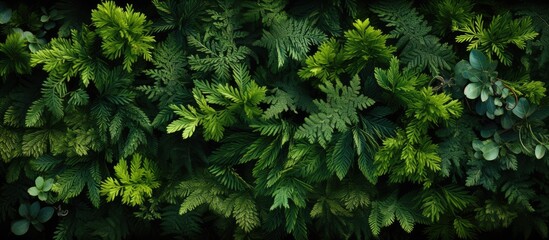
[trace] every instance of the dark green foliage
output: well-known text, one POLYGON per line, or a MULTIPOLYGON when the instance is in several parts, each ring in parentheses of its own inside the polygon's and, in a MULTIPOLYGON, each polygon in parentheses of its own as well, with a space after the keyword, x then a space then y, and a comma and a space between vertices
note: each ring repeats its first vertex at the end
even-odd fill
POLYGON ((421 70, 428 68, 431 74, 437 74, 444 70, 450 70, 456 56, 448 44, 442 44, 437 36, 430 34, 431 28, 421 15, 412 7, 410 1, 394 0, 390 1, 382 1, 373 5, 372 9, 389 27, 394 28, 390 33, 394 38, 399 38, 395 45, 400 51, 399 56, 404 63, 411 68, 418 68, 421 70))
POLYGON ((377 1, 331 0, 312 1, 244 0, 187 1, 183 0, 156 0, 123 5, 113 1, 82 3, 60 0, 50 7, 42 1, 28 5, 18 2, 0 3, 0 101, 0 175, 4 181, 0 188, 0 222, 8 239, 18 239, 17 234, 34 239, 260 239, 469 239, 497 238, 540 239, 549 237, 549 138, 546 84, 549 50, 546 5, 523 2, 514 5, 491 1, 440 0, 425 2, 406 0, 377 1))

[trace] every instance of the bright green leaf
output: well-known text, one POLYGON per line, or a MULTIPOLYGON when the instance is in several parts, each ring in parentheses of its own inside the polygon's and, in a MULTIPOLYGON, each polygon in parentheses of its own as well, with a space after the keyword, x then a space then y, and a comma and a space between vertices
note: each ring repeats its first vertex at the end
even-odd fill
POLYGON ((43 192, 39 192, 38 195, 39 200, 44 201, 46 201, 48 197, 47 193, 43 192))
POLYGON ((43 186, 42 191, 46 192, 50 191, 53 185, 54 179, 49 178, 51 179, 46 180, 44 184, 44 188, 43 186))
POLYGON ((35 185, 38 189, 42 189, 44 185, 44 181, 43 177, 40 176, 36 178, 35 181, 35 185))
POLYGON ((27 192, 30 194, 28 195, 35 196, 39 196, 37 195, 41 192, 34 186, 32 187, 30 187, 27 192))

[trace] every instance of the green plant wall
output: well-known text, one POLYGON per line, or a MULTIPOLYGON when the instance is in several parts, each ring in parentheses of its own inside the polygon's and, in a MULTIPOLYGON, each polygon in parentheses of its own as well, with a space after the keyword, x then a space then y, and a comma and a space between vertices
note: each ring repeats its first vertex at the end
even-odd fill
POLYGON ((546 85, 549 78, 549 4, 516 1, 512 2, 453 0, 417 1, 296 0, 177 0, 79 2, 70 0, 31 3, 0 1, 0 219, 3 239, 333 239, 541 239, 549 237, 549 109, 546 85))

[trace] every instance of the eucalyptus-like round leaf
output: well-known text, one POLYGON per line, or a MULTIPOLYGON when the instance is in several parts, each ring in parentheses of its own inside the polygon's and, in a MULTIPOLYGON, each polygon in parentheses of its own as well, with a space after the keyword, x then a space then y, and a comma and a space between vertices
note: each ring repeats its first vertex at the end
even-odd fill
POLYGON ((44 184, 44 188, 43 186, 42 191, 46 192, 50 191, 53 185, 54 181, 55 180, 51 178, 47 180, 46 180, 44 184))
POLYGON ((33 202, 29 208, 29 214, 32 219, 33 219, 37 217, 40 210, 40 203, 38 202, 34 202, 34 204, 33 202))
POLYGON ((469 61, 472 67, 479 70, 489 70, 490 68, 490 63, 488 59, 481 51, 474 49, 472 50, 471 51, 469 57, 469 61))
POLYGON ((470 99, 474 99, 478 98, 481 92, 481 83, 470 83, 465 87, 464 92, 465 96, 470 99))
POLYGON ((521 97, 515 107, 512 111, 516 116, 522 119, 523 119, 527 116, 530 111, 530 105, 527 99, 522 97, 521 97))
POLYGON ((30 194, 28 195, 34 196, 38 196, 38 195, 40 192, 37 187, 33 186, 34 187, 30 187, 27 192, 30 194))
POLYGON ((42 189, 44 185, 44 181, 43 177, 40 176, 36 178, 35 181, 35 186, 40 190, 42 189))
POLYGON ((539 159, 543 158, 543 155, 544 157, 546 151, 546 147, 540 144, 538 144, 535 148, 535 155, 537 159, 539 159))
POLYGON ((11 231, 16 235, 21 236, 19 235, 24 235, 28 230, 30 225, 30 221, 26 219, 22 219, 12 223, 11 227, 11 231))
POLYGON ((473 139, 472 146, 475 151, 481 151, 482 147, 484 146, 482 142, 483 141, 481 141, 477 139, 475 139, 474 141, 473 139))
POLYGON ((52 207, 45 207, 41 209, 38 215, 37 220, 42 223, 44 223, 46 222, 53 216, 54 210, 52 207))
POLYGON ((481 151, 482 149, 484 159, 490 161, 494 160, 498 157, 499 153, 499 145, 492 141, 489 141, 482 147, 481 151))

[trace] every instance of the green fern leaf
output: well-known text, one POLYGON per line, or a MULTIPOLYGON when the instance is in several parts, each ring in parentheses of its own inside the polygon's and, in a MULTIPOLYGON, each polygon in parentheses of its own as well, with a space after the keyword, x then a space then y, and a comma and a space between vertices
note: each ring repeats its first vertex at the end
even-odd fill
POLYGON ((310 21, 306 20, 298 20, 289 18, 274 23, 269 31, 264 30, 261 39, 254 43, 256 45, 267 48, 269 51, 269 65, 275 68, 282 68, 287 62, 289 58, 297 61, 301 61, 305 59, 311 46, 319 44, 326 39, 326 35, 312 25, 310 21))
POLYGON ((125 70, 131 71, 132 64, 136 62, 139 56, 149 61, 153 58, 150 50, 153 49, 152 43, 155 41, 153 36, 148 35, 151 29, 151 22, 146 20, 145 14, 134 12, 132 5, 127 5, 125 10, 120 7, 116 6, 114 2, 110 1, 106 1, 98 5, 97 9, 92 10, 92 22, 95 27, 98 34, 102 39, 102 46, 103 53, 111 60, 124 56, 123 65, 125 70))
POLYGON ((134 206, 143 204, 146 197, 151 197, 153 189, 158 188, 160 185, 156 175, 156 168, 151 161, 138 154, 134 154, 130 162, 129 170, 126 160, 122 159, 115 165, 114 169, 116 178, 110 177, 102 181, 100 194, 106 196, 108 202, 114 201, 117 196, 122 196, 122 203, 134 206))
POLYGON ((310 143, 317 142, 324 146, 332 139, 332 133, 336 130, 343 132, 347 130, 349 126, 358 122, 358 117, 357 110, 361 110, 373 105, 374 101, 360 93, 360 80, 358 76, 352 78, 349 86, 343 86, 339 83, 335 85, 331 83, 326 83, 321 86, 321 90, 327 94, 327 101, 323 100, 315 100, 314 103, 318 108, 318 112, 311 115, 305 119, 305 123, 299 127, 296 133, 296 138, 306 138, 310 143))

